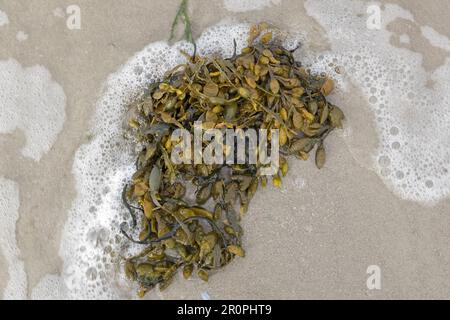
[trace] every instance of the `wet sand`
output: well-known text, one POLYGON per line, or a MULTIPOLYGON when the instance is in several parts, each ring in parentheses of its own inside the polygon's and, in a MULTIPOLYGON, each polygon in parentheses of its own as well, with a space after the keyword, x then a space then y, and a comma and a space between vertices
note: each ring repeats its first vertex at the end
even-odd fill
MULTIPOLYGON (((319 173, 311 162, 290 161, 291 169, 282 190, 266 189, 257 194, 243 223, 246 259, 238 259, 211 278, 207 285, 199 280, 183 281, 180 275, 164 293, 152 292, 148 298, 182 299, 186 298, 199 299, 206 290, 213 299, 236 299, 351 298, 364 299, 401 298, 450 298, 450 261, 449 248, 450 202, 447 198, 431 206, 401 199, 390 191, 371 167, 372 157, 378 145, 373 115, 355 88, 355 94, 348 98, 337 101, 348 113, 347 124, 356 134, 347 139, 343 132, 330 135, 327 167, 319 173), (367 290, 368 265, 379 265, 382 273, 382 290, 367 290)), ((27 276, 27 297, 45 275, 62 273, 62 262, 59 256, 61 233, 76 192, 72 170, 74 154, 81 145, 89 141, 89 121, 105 80, 135 53, 151 42, 167 39, 171 23, 177 8, 177 1, 76 1, 82 11, 81 30, 67 30, 65 19, 54 14, 55 8, 66 8, 72 1, 14 1, 4 0, 0 9, 8 14, 9 24, 0 27, 0 60, 15 59, 24 67, 41 65, 48 69, 54 81, 61 85, 67 98, 65 124, 51 148, 38 162, 23 156, 20 151, 27 140, 20 130, 0 135, 0 176, 16 182, 20 189, 19 219, 16 226, 17 243, 27 276), (18 31, 25 31, 29 39, 19 42, 16 37, 18 31)), ((283 1, 278 5, 260 10, 238 13, 227 12, 221 1, 194 0, 190 5, 194 36, 199 36, 203 30, 227 17, 233 16, 242 21, 255 22, 266 20, 286 29, 297 26, 308 32, 307 48, 317 53, 330 48, 324 29, 311 17, 307 15, 302 1, 283 1)), ((417 25, 429 25, 450 39, 448 16, 450 8, 445 2, 398 1, 388 3, 397 3, 414 14, 417 25)), ((400 34, 407 32, 411 40, 406 49, 423 54, 423 66, 426 71, 435 70, 448 58, 449 52, 429 45, 424 41, 415 25, 399 20, 389 26, 390 31, 400 34)), ((7 262, 0 251, 0 294, 8 282, 7 262)), ((394 40, 392 45, 404 46, 394 40)))

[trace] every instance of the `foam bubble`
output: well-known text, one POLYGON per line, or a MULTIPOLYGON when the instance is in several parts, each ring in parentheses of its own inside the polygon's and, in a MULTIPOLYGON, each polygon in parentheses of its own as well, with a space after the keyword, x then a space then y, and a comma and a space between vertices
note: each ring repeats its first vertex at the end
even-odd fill
POLYGON ((224 0, 224 6, 228 11, 235 12, 243 12, 255 10, 260 10, 265 8, 268 7, 279 5, 281 4, 281 0, 248 0, 244 1, 240 0, 224 0))
POLYGON ((0 237, 0 247, 8 265, 8 270, 9 280, 3 294, 3 299, 26 299, 26 291, 27 289, 26 276, 23 262, 20 258, 20 252, 17 245, 16 234, 16 223, 19 217, 19 186, 13 181, 0 177, 0 237))
POLYGON ((2 111, 0 114, 0 133, 9 133, 18 128, 24 132, 26 137, 26 144, 21 152, 25 156, 33 159, 38 162, 43 154, 48 151, 55 141, 63 126, 65 119, 65 111, 66 97, 63 90, 60 85, 53 81, 51 75, 47 69, 41 66, 35 66, 24 69, 15 59, 11 59, 4 61, 0 61, 0 84, 0 106, 2 111))
POLYGON ((24 41, 28 39, 28 34, 27 34, 23 31, 19 31, 16 35, 16 39, 20 42, 24 41))
MULTIPOLYGON (((433 72, 426 72, 422 66, 422 55, 402 48, 397 48, 390 44, 391 33, 386 28, 388 24, 398 18, 414 21, 413 15, 408 11, 396 5, 386 4, 382 13, 383 24, 381 30, 369 30, 366 26, 366 11, 367 3, 360 1, 315 1, 305 2, 307 13, 317 20, 327 32, 332 49, 322 55, 325 57, 314 66, 316 70, 326 70, 329 63, 336 60, 343 65, 353 83, 359 84, 367 100, 367 104, 376 116, 376 123, 380 139, 380 147, 374 158, 374 168, 388 187, 399 196, 405 199, 431 204, 450 195, 450 113, 448 107, 450 103, 450 60, 433 72), (434 87, 428 87, 428 80, 434 81, 434 87)), ((338 90, 346 91, 346 81, 338 77, 338 90)), ((424 28, 427 34, 431 38, 430 28, 424 28)), ((437 42, 441 44, 445 42, 441 36, 437 42)))
POLYGON ((4 12, 0 10, 0 27, 1 27, 5 25, 9 24, 9 20, 7 14, 4 12))

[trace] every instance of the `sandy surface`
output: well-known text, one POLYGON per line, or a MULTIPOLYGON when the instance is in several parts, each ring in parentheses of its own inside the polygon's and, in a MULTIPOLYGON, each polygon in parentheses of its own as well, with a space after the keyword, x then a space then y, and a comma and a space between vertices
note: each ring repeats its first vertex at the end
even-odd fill
MULTIPOLYGON (((337 101, 348 114, 346 125, 352 128, 353 135, 350 139, 342 133, 331 135, 328 144, 328 166, 318 173, 311 162, 292 161, 290 174, 282 190, 267 189, 257 194, 243 223, 247 255, 245 259, 235 261, 205 284, 197 280, 183 281, 179 278, 166 292, 150 294, 149 298, 201 298, 200 292, 207 291, 212 298, 236 299, 241 298, 355 298, 359 299, 404 298, 450 298, 450 258, 449 251, 450 201, 444 198, 431 205, 403 199, 394 193, 373 170, 371 162, 379 143, 374 121, 376 116, 369 110, 367 100, 355 84, 352 94, 337 101), (368 265, 379 265, 382 275, 382 290, 369 290, 366 285, 368 265)), ((24 264, 27 277, 26 297, 31 297, 32 290, 45 275, 61 275, 63 262, 59 255, 62 230, 76 192, 72 168, 75 151, 90 139, 88 132, 93 111, 105 80, 134 54, 153 41, 166 40, 178 1, 155 0, 151 1, 76 1, 82 11, 82 25, 80 30, 69 30, 55 9, 64 8, 74 2, 65 0, 31 1, 3 0, 0 9, 8 15, 9 23, 0 28, 0 60, 15 59, 25 68, 39 64, 48 69, 54 81, 62 87, 66 96, 65 122, 54 143, 38 162, 20 154, 27 139, 21 129, 0 136, 0 176, 16 182, 20 190, 19 220, 16 225, 17 246, 24 264), (25 41, 18 41, 16 37, 19 30, 29 35, 25 41)), ((308 33, 308 48, 317 53, 330 48, 330 42, 322 26, 306 12, 302 1, 281 0, 280 4, 258 10, 234 13, 225 9, 221 0, 194 0, 190 6, 194 35, 199 36, 203 30, 227 17, 233 16, 242 21, 256 22, 266 20, 288 30, 294 24, 308 33)), ((392 37, 391 44, 421 54, 425 71, 435 71, 449 56, 449 51, 431 45, 421 35, 418 26, 427 25, 450 39, 449 4, 444 1, 395 0, 388 3, 397 3, 414 14, 415 24, 399 18, 387 27, 394 34, 408 34, 411 42, 407 45, 392 37)), ((0 295, 9 282, 8 262, 0 251, 0 295)))

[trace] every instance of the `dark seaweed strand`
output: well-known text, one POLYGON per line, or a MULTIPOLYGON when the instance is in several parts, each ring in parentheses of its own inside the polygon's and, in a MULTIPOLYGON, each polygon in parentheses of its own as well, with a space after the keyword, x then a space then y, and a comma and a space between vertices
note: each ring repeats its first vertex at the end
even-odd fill
MULTIPOLYGON (((139 244, 149 244, 148 240, 151 236, 151 229, 152 228, 148 227, 148 231, 146 235, 143 240, 136 240, 131 237, 124 229, 124 225, 121 225, 120 228, 121 233, 129 240, 134 243, 139 244)), ((166 240, 164 239, 163 239, 159 241, 166 240)))
POLYGON ((235 39, 233 37, 233 49, 234 47, 233 53, 233 57, 232 55, 231 60, 235 59, 237 54, 237 44, 235 39))
MULTIPOLYGON (((120 230, 123 235, 129 240, 133 242, 133 243, 145 245, 158 243, 165 240, 172 238, 176 233, 181 226, 182 225, 178 223, 174 223, 171 231, 170 231, 163 236, 159 238, 149 241, 150 235, 151 237, 151 232, 150 227, 146 237, 142 240, 136 240, 131 237, 124 229, 124 225, 121 225, 120 230)), ((226 241, 220 229, 214 222, 207 218, 199 216, 189 217, 182 221, 183 223, 191 221, 195 221, 202 220, 207 222, 220 236, 224 244, 227 245, 228 241, 226 241)))
POLYGON ((122 201, 123 203, 127 209, 132 219, 132 225, 133 229, 137 224, 137 221, 136 216, 132 208, 137 209, 136 207, 132 207, 128 202, 126 193, 127 193, 128 184, 125 184, 122 193, 122 201))

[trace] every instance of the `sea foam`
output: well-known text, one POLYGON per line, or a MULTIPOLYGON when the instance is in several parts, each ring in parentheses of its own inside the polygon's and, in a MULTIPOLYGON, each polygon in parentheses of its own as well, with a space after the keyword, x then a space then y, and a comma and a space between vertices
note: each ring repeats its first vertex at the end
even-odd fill
MULTIPOLYGON (((310 15, 326 30, 332 49, 324 53, 321 61, 313 62, 314 69, 326 71, 329 63, 335 61, 344 66, 346 73, 363 92, 370 109, 375 116, 375 121, 380 139, 380 146, 373 158, 373 168, 389 188, 401 198, 431 205, 450 195, 450 59, 446 60, 445 64, 430 72, 425 71, 422 65, 422 55, 403 48, 397 48, 390 44, 392 34, 386 27, 398 18, 414 22, 414 16, 408 11, 396 5, 387 4, 381 12, 382 24, 380 30, 369 30, 366 25, 368 3, 348 0, 330 1, 315 0, 306 2, 305 7, 310 15), (435 82, 433 86, 429 87, 429 81, 435 82)), ((421 30, 432 45, 448 48, 448 39, 425 25, 421 30)), ((345 91, 345 80, 338 82, 338 89, 345 91)))
POLYGON ((1 234, 0 248, 5 258, 7 263, 9 280, 3 294, 3 299, 7 300, 14 299, 26 299, 27 281, 24 267, 24 263, 20 258, 20 252, 17 245, 16 232, 16 223, 19 218, 19 186, 13 181, 0 177, 0 236, 1 234))
POLYGON ((54 143, 63 126, 65 119, 65 114, 66 96, 61 86, 53 80, 51 75, 47 69, 42 66, 37 65, 32 67, 24 68, 14 59, 0 61, 0 134, 5 133, 10 133, 16 129, 22 130, 26 137, 26 144, 22 150, 22 155, 38 162, 54 143))

